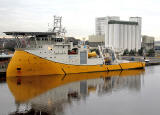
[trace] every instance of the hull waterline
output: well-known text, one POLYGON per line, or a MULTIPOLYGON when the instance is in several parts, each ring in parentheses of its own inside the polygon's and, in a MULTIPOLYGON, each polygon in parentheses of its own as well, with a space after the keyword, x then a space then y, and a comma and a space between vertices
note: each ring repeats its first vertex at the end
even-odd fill
POLYGON ((115 65, 72 65, 61 63, 56 62, 48 60, 32 54, 25 51, 18 50, 16 51, 15 51, 14 55, 11 60, 8 66, 7 71, 6 73, 7 77, 21 76, 27 76, 46 75, 52 75, 67 74, 84 73, 93 72, 106 71, 123 70, 132 69, 143 68, 145 67, 145 63, 143 62, 136 62, 122 63, 115 65))

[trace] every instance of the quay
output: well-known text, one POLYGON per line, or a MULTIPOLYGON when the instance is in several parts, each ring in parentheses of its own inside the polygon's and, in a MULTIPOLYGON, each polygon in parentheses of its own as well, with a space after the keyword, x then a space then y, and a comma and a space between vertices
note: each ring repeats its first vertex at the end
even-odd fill
POLYGON ((8 60, 4 61, 1 61, 0 64, 0 77, 2 74, 2 76, 6 74, 6 70, 9 62, 8 60))
POLYGON ((7 54, 3 53, 1 54, 0 55, 0 61, 8 60, 14 55, 12 54, 7 54))
POLYGON ((9 54, 1 53, 0 56, 0 74, 1 76, 6 74, 6 70, 9 62, 10 60, 13 55, 14 54, 9 54))
POLYGON ((122 56, 121 59, 124 60, 133 61, 137 61, 146 62, 146 66, 159 65, 160 65, 160 57, 146 57, 145 60, 143 56, 122 56))

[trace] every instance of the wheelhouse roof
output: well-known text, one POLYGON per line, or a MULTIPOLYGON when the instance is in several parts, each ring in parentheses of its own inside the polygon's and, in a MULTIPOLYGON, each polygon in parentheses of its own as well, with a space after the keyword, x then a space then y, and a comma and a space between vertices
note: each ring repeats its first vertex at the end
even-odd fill
POLYGON ((56 35, 56 33, 54 32, 2 32, 6 34, 6 35, 19 36, 17 35, 26 36, 24 35, 28 36, 39 35, 47 35, 45 36, 50 35, 56 35))

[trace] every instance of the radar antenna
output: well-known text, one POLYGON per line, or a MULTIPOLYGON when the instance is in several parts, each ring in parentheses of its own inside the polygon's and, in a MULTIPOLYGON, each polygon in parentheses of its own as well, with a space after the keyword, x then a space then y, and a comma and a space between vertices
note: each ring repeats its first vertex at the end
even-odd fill
POLYGON ((62 27, 62 16, 54 16, 53 29, 50 31, 57 33, 58 35, 65 36, 66 30, 66 29, 62 27))

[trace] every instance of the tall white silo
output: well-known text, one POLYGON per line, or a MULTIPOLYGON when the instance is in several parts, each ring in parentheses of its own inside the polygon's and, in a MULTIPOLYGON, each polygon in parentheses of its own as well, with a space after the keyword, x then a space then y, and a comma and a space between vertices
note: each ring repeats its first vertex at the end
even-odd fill
POLYGON ((104 27, 105 33, 104 31, 105 35, 104 33, 105 37, 105 47, 108 47, 109 45, 110 40, 109 37, 109 28, 108 19, 106 19, 104 25, 105 23, 104 27))
POLYGON ((128 34, 127 36, 128 32, 128 25, 124 25, 124 49, 128 49, 128 34))
POLYGON ((142 18, 140 17, 130 17, 129 21, 130 20, 131 21, 138 22, 138 25, 136 27, 136 50, 138 51, 139 48, 140 50, 141 46, 141 32, 142 22, 142 18))
POLYGON ((119 47, 119 24, 114 24, 114 45, 113 46, 115 49, 116 51, 119 47))
POLYGON ((123 49, 124 43, 124 39, 123 41, 124 37, 123 34, 124 36, 124 25, 122 24, 120 24, 120 33, 119 31, 120 36, 119 41, 120 39, 119 45, 120 49, 123 49))
POLYGON ((128 25, 128 49, 130 52, 131 48, 131 44, 132 46, 131 41, 131 25, 128 25))
POLYGON ((135 30, 136 26, 134 25, 132 25, 132 32, 131 30, 132 34, 132 49, 135 50, 136 48, 136 42, 135 44, 136 40, 135 30))

